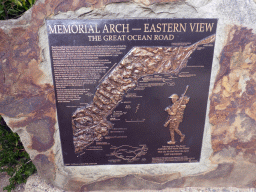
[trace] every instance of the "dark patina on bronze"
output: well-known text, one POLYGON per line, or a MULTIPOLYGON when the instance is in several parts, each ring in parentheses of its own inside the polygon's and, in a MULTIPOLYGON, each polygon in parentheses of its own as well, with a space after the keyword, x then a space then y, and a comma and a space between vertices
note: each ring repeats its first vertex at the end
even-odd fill
POLYGON ((47 25, 56 95, 58 116, 64 161, 66 165, 136 164, 157 163, 198 162, 200 158, 211 70, 217 21, 212 19, 133 19, 131 20, 81 20, 77 21, 65 20, 48 20, 47 25), (96 80, 92 81, 92 77, 78 75, 77 79, 84 80, 82 85, 72 84, 68 79, 74 78, 73 68, 77 67, 76 63, 93 71, 96 80), (90 91, 80 93, 78 99, 60 100, 60 90, 68 95, 83 88, 90 91), (96 49, 95 58, 91 60, 83 56, 96 49), (100 54, 100 50, 109 50, 114 49, 109 56, 105 53, 100 54), (104 67, 107 69, 101 73, 94 72, 104 67), (59 85, 60 81, 70 83, 63 84, 64 88, 59 85), (63 68, 62 72, 58 67, 59 62, 63 68), (72 49, 76 52, 72 55, 72 49))

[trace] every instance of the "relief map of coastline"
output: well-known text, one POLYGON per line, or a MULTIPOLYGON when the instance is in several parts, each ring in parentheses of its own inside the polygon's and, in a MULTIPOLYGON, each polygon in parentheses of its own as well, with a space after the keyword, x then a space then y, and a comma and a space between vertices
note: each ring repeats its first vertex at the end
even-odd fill
POLYGON ((211 72, 217 23, 217 19, 118 19, 114 20, 46 20, 48 34, 57 108, 58 119, 64 164, 68 166, 103 165, 165 163, 178 163, 199 162, 201 153, 211 72))

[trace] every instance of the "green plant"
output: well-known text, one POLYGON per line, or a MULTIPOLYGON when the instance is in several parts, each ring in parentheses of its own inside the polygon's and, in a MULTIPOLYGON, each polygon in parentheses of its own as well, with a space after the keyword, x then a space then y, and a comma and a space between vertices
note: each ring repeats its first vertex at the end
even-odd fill
MULTIPOLYGON (((29 156, 25 150, 23 146, 17 133, 13 133, 6 125, 5 123, 2 123, 0 125, 0 172, 7 172, 7 174, 12 177, 9 180, 10 184, 3 188, 3 189, 8 191, 9 192, 13 189, 14 189, 17 184, 20 184, 26 182, 27 178, 31 175, 36 172, 36 169, 29 156)), ((1 123, 3 121, 0 116, 1 123)))
POLYGON ((0 20, 3 20, 15 18, 19 17, 19 16, 30 8, 31 8, 33 4, 34 4, 36 0, 0 0, 0 20))

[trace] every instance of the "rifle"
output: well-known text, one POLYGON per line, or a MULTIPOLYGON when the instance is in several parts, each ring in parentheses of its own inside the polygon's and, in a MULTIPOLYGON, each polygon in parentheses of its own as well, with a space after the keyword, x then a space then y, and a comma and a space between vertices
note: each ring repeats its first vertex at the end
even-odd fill
POLYGON ((186 93, 189 87, 189 85, 187 85, 186 88, 185 92, 182 94, 180 103, 179 104, 177 108, 179 108, 183 101, 186 93))
MULTIPOLYGON (((186 93, 189 87, 189 85, 187 85, 185 91, 184 92, 181 96, 181 97, 178 107, 177 105, 177 110, 179 108, 183 101, 186 93)), ((164 124, 164 127, 167 127, 170 122, 172 119, 171 120, 170 116, 169 114, 167 122, 164 124)))

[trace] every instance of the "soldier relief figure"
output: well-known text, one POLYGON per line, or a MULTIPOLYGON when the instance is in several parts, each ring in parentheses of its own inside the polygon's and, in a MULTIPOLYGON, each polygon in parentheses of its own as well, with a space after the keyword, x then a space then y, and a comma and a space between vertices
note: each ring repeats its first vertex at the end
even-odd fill
POLYGON ((169 115, 167 120, 164 125, 166 127, 170 126, 169 127, 171 139, 171 141, 169 141, 166 143, 171 145, 176 143, 175 138, 175 131, 180 137, 180 142, 183 142, 185 138, 185 136, 179 129, 179 124, 183 121, 184 111, 186 107, 186 105, 189 101, 191 99, 187 96, 185 96, 189 86, 187 85, 185 91, 179 99, 179 96, 177 94, 173 94, 169 97, 171 100, 173 104, 165 108, 165 110, 168 114, 169 115))

